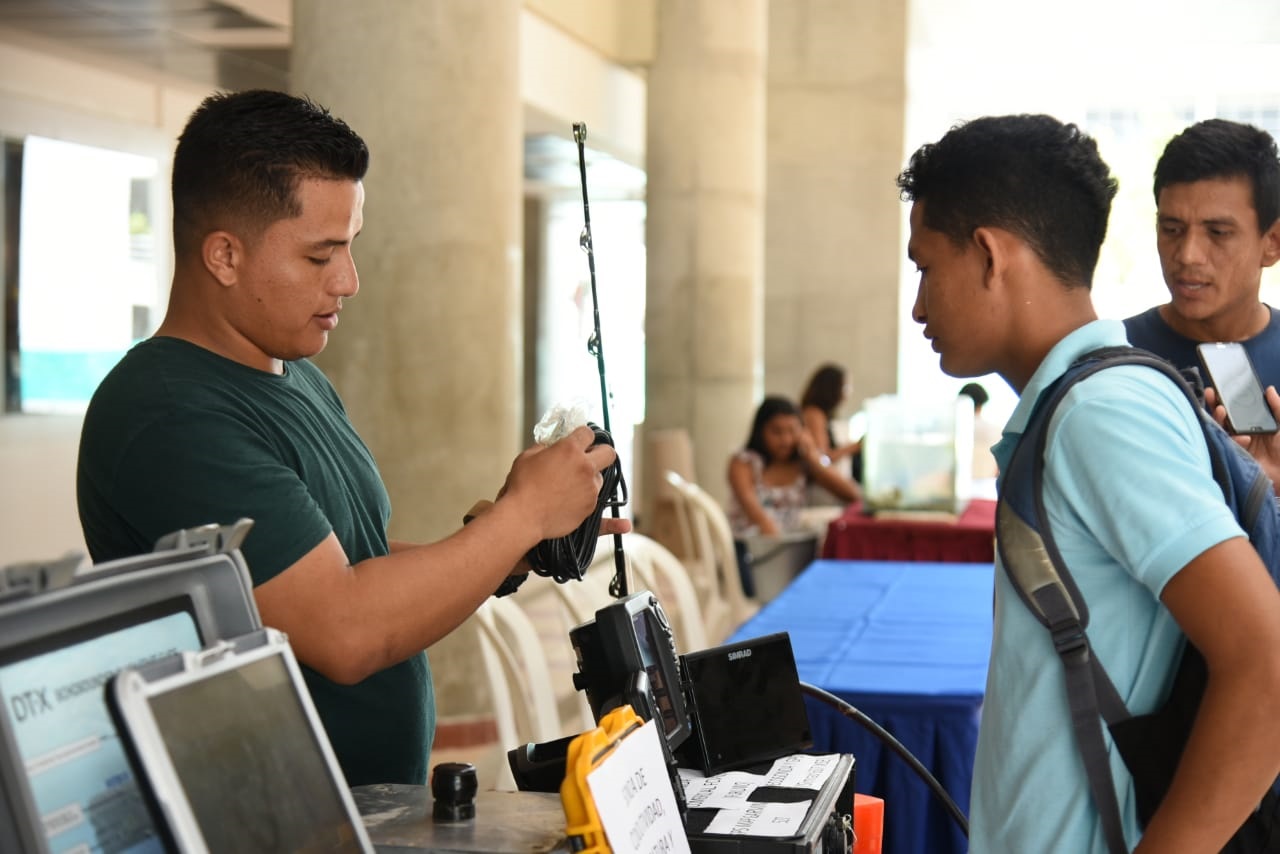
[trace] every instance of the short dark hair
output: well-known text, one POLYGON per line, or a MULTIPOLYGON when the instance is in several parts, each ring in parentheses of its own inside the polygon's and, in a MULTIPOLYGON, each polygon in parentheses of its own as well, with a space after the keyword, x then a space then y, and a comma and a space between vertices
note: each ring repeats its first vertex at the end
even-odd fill
POLYGON ((1168 142, 1156 165, 1154 176, 1154 195, 1158 204, 1161 191, 1169 185, 1203 180, 1241 177, 1249 181, 1260 233, 1265 232, 1280 216, 1280 157, 1275 139, 1266 131, 1249 124, 1215 118, 1192 124, 1168 142))
MULTIPOLYGON (((746 448, 759 454, 766 464, 773 462, 764 439, 764 427, 773 418, 779 415, 789 415, 800 419, 800 411, 793 401, 788 398, 780 396, 768 396, 763 399, 756 412, 746 448)), ((796 457, 800 453, 797 446, 796 457)))
POLYGON ((348 125, 308 99, 270 90, 250 90, 236 93, 217 93, 206 98, 190 117, 180 137, 174 155, 172 181, 174 242, 178 255, 193 250, 208 232, 221 228, 240 227, 254 233, 279 220, 298 216, 301 212, 296 195, 297 180, 304 177, 361 181, 370 163, 367 145, 348 125))
POLYGON ((980 408, 988 402, 989 398, 989 394, 981 384, 973 382, 965 384, 959 391, 959 395, 969 396, 973 401, 975 408, 980 408))
POLYGON ((1024 239, 1048 269, 1066 284, 1090 287, 1107 228, 1111 203, 1118 184, 1101 158, 1095 141, 1073 124, 1067 124, 1047 115, 1023 115, 983 117, 955 126, 936 143, 923 145, 912 155, 908 167, 896 179, 903 200, 924 202, 923 224, 946 235, 958 246, 964 246, 978 227, 1000 227, 1024 239))
POLYGON ((843 368, 833 363, 827 363, 820 366, 811 377, 802 395, 800 403, 801 407, 814 406, 830 416, 841 401, 844 395, 845 373, 843 368))

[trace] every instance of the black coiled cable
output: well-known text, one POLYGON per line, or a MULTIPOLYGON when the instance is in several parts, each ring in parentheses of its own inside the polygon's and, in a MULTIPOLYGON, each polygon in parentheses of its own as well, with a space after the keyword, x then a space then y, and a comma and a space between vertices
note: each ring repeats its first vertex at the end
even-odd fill
MULTIPOLYGON (((594 557, 604 510, 614 504, 615 491, 621 490, 621 503, 626 504, 626 489, 620 461, 615 458, 614 462, 602 472, 603 483, 594 512, 574 531, 563 537, 541 541, 527 553, 527 561, 535 574, 554 579, 558 584, 571 580, 581 580, 594 557)), ((589 423, 595 434, 593 445, 607 444, 612 447, 614 443, 609 433, 593 423, 589 423)))

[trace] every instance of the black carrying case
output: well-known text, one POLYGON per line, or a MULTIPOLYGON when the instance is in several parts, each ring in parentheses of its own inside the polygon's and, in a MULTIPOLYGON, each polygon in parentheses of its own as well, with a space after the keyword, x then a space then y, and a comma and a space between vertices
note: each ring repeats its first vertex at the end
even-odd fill
MULTIPOLYGON (((852 754, 841 754, 830 776, 816 793, 810 789, 773 787, 759 787, 748 800, 759 802, 792 802, 813 799, 797 836, 779 837, 707 833, 706 829, 716 814, 717 809, 689 809, 685 822, 688 841, 693 854, 847 854, 851 847, 855 773, 855 762, 852 754)), ((739 770, 754 773, 765 773, 773 763, 767 762, 739 770)))

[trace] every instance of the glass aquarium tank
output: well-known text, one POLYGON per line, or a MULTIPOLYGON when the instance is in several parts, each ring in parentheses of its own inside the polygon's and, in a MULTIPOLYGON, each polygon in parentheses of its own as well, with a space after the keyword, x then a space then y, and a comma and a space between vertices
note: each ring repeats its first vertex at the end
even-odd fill
POLYGON ((865 511, 932 511, 959 515, 966 508, 972 494, 972 459, 974 416, 972 399, 963 395, 941 401, 909 399, 894 395, 882 395, 865 401, 866 432, 863 444, 863 502, 865 511))

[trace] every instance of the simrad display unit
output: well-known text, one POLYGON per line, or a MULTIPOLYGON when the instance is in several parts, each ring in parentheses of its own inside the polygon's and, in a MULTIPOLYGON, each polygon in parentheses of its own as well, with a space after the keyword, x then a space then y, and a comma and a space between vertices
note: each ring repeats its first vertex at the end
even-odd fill
POLYGON ((789 635, 785 631, 685 654, 680 658, 694 734, 678 753, 683 765, 714 774, 810 749, 813 742, 789 635))

